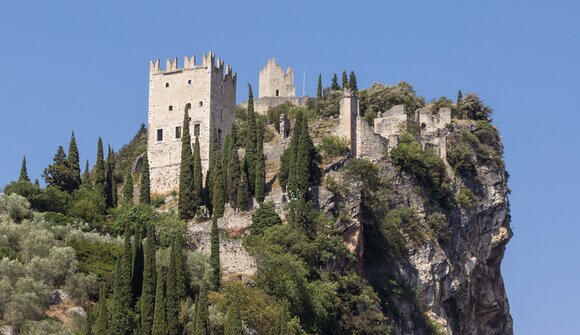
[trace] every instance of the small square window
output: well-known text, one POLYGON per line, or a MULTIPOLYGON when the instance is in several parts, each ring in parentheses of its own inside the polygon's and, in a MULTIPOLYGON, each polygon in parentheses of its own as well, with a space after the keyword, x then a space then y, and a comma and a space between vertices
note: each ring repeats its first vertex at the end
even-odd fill
POLYGON ((197 123, 195 124, 194 125, 194 136, 199 136, 200 134, 200 125, 201 124, 197 123))
POLYGON ((170 86, 169 82, 166 82, 165 85, 166 89, 167 88, 170 86))
POLYGON ((163 141, 163 129, 157 129, 157 141, 159 142, 163 141))
POLYGON ((175 126, 175 137, 176 139, 180 139, 181 137, 181 132, 182 128, 181 126, 177 126, 176 128, 175 126))
POLYGON ((191 103, 187 103, 186 105, 186 109, 189 109, 187 110, 191 109, 191 105, 192 107, 191 103))
POLYGON ((171 104, 168 108, 169 111, 173 111, 173 107, 171 104))
POLYGON ((199 101, 199 106, 202 107, 203 105, 203 101, 199 101))

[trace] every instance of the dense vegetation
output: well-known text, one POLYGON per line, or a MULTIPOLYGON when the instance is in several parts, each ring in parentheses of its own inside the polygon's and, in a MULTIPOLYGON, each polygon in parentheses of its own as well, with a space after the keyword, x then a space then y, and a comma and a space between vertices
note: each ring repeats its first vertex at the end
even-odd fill
POLYGON ((431 334, 437 334, 439 328, 425 317, 412 287, 406 287, 398 277, 389 275, 387 284, 361 276, 355 255, 346 248, 339 225, 351 219, 341 202, 330 215, 316 209, 312 188, 323 184, 341 201, 353 193, 360 192, 365 239, 365 263, 382 259, 393 261, 404 254, 408 244, 430 241, 449 242, 447 211, 472 209, 476 202, 476 192, 467 186, 454 191, 443 159, 423 149, 414 135, 412 123, 397 145, 385 158, 397 172, 411 176, 423 198, 437 209, 421 217, 413 207, 390 207, 390 182, 378 166, 367 160, 349 158, 349 141, 334 135, 321 136, 315 147, 310 125, 338 115, 342 89, 348 88, 358 95, 365 118, 371 123, 377 113, 403 103, 411 113, 424 106, 435 113, 442 107, 451 107, 455 119, 475 120, 476 127, 451 133, 447 161, 456 174, 473 177, 479 164, 494 164, 503 167, 497 132, 490 124, 491 110, 474 94, 459 95, 456 102, 444 97, 427 103, 405 82, 392 86, 379 84, 359 91, 354 72, 342 71, 342 84, 334 73, 330 87, 323 87, 322 75, 318 79, 317 96, 305 108, 286 103, 272 108, 263 116, 254 112, 252 87, 248 87, 248 108, 239 108, 233 128, 220 147, 215 129, 211 131, 209 171, 202 175, 199 139, 190 133, 188 115, 184 115, 179 196, 173 211, 156 211, 164 200, 151 193, 145 140, 147 131, 143 125, 130 143, 117 153, 98 139, 96 161, 91 170, 87 161, 82 175, 76 139, 72 133, 67 153, 62 145, 43 174, 46 184, 44 188, 29 179, 25 157, 17 180, 7 185, 0 199, 0 324, 9 324, 22 334, 189 334, 196 335, 215 334, 388 334, 397 313, 393 301, 404 298, 413 301, 418 323, 431 334), (218 228, 218 221, 229 207, 234 211, 252 211, 252 224, 242 243, 256 260, 258 273, 249 281, 223 280, 219 244, 224 235, 218 228), (274 137, 270 125, 278 131, 280 113, 292 121, 291 138, 280 159, 277 180, 290 197, 284 214, 265 199, 272 186, 266 182, 266 157, 263 146, 274 137), (186 226, 211 218, 211 254, 190 251, 186 226), (322 164, 344 157, 346 162, 338 179, 323 175, 322 164), (83 307, 79 314, 58 311, 63 305, 83 307), (66 304, 55 301, 57 292, 66 292, 71 298, 66 304))

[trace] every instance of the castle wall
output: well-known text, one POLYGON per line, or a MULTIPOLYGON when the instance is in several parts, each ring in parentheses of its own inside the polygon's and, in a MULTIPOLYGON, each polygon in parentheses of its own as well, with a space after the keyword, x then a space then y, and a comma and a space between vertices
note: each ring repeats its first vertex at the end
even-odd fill
POLYGON ((179 168, 181 157, 181 138, 176 137, 176 127, 182 127, 185 108, 189 104, 190 129, 192 138, 192 147, 195 140, 195 131, 199 129, 200 152, 201 156, 203 173, 206 173, 209 163, 210 130, 213 125, 222 131, 222 143, 225 136, 230 130, 235 114, 235 97, 236 75, 231 73, 231 68, 227 67, 225 78, 223 62, 219 60, 216 68, 214 55, 210 53, 203 56, 202 64, 196 65, 194 57, 184 59, 184 67, 179 69, 177 59, 167 60, 165 70, 160 70, 159 61, 151 63, 149 90, 148 135, 148 155, 150 167, 151 183, 151 192, 156 193, 167 193, 178 189, 179 179, 179 168), (163 138, 158 140, 158 133, 161 129, 163 138))
POLYGON ((365 119, 361 117, 357 117, 356 128, 357 135, 356 140, 356 158, 367 158, 372 161, 377 161, 384 157, 389 144, 389 140, 375 133, 373 127, 370 126, 365 119))
POLYGON ((388 146, 389 150, 396 147, 398 144, 398 139, 402 132, 406 131, 407 127, 407 115, 404 105, 397 105, 392 107, 387 111, 379 114, 379 117, 374 119, 374 132, 387 139, 388 139, 388 146))
POLYGON ((351 150, 351 154, 353 157, 357 157, 357 119, 359 112, 359 104, 355 94, 350 89, 344 89, 342 98, 340 102, 339 121, 339 125, 337 131, 337 135, 346 138, 349 142, 351 150))
POLYGON ((277 64, 274 58, 271 58, 260 72, 259 75, 259 97, 296 97, 295 90, 293 71, 291 67, 288 67, 286 73, 281 66, 277 64))
MULTIPOLYGON (((306 107, 307 103, 310 98, 305 96, 306 97, 261 97, 254 100, 254 108, 256 112, 262 114, 266 114, 269 108, 277 106, 287 102, 289 102, 297 106, 306 107)), ((245 105, 247 106, 247 102, 245 105)))

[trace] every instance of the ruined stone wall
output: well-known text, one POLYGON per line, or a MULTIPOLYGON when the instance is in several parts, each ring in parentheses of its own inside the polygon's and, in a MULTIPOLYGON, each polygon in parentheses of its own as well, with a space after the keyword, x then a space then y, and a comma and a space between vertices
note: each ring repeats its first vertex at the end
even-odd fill
POLYGON ((446 139, 447 131, 446 127, 451 121, 451 108, 442 108, 436 113, 422 109, 421 108, 418 112, 419 123, 421 131, 421 143, 423 147, 432 151, 441 158, 446 159, 447 147, 446 139))
POLYGON ((378 117, 374 119, 374 132, 387 139, 388 139, 388 146, 389 150, 397 146, 400 134, 406 130, 407 122, 408 117, 404 105, 398 105, 391 107, 387 112, 380 113, 378 117))
MULTIPOLYGON (((269 108, 277 106, 282 104, 286 102, 289 102, 297 106, 306 107, 310 97, 304 96, 306 97, 261 97, 254 100, 254 108, 256 112, 262 114, 266 114, 269 108)), ((241 105, 247 107, 247 102, 241 105)))
POLYGON ((260 72, 259 75, 259 97, 296 97, 295 90, 293 71, 291 67, 288 67, 286 73, 281 66, 277 64, 274 58, 271 58, 260 72))
POLYGON ((356 158, 367 158, 372 161, 377 161, 384 157, 387 152, 386 150, 389 146, 389 140, 375 133, 373 127, 370 126, 365 119, 361 117, 357 117, 356 126, 357 124, 356 130, 357 134, 356 141, 356 158))
POLYGON ((351 155, 356 158, 357 154, 357 118, 359 114, 359 104, 356 95, 349 89, 344 89, 342 98, 340 102, 339 121, 339 125, 337 131, 338 136, 346 138, 349 142, 351 150, 351 155))
POLYGON ((181 156, 181 138, 177 136, 178 129, 182 130, 185 108, 189 106, 190 127, 193 146, 196 130, 198 128, 203 172, 206 173, 209 163, 210 128, 214 125, 222 130, 222 140, 229 131, 235 115, 235 98, 236 76, 232 72, 230 67, 226 67, 225 77, 223 63, 219 59, 216 67, 215 56, 211 52, 203 56, 201 65, 195 64, 195 57, 185 57, 183 69, 179 67, 177 58, 167 61, 165 70, 161 70, 159 60, 151 62, 150 71, 148 125, 148 155, 150 167, 151 187, 151 192, 164 194, 178 189, 179 167, 181 156), (162 139, 158 138, 158 132, 162 132, 162 139))

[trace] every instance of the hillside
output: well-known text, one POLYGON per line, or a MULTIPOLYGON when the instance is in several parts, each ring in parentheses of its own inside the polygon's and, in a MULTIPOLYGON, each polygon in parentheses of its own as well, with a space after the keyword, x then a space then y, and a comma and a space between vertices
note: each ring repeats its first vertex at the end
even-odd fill
MULTIPOLYGON (((200 195, 194 192, 195 216, 184 216, 184 205, 176 194, 141 196, 150 190, 141 183, 141 174, 149 171, 141 158, 146 149, 147 131, 143 125, 133 139, 99 169, 99 165, 72 190, 67 189, 69 178, 42 189, 23 178, 6 186, 0 200, 0 330, 7 334, 99 334, 149 334, 146 328, 162 325, 172 334, 512 334, 512 320, 500 270, 501 262, 511 235, 507 179, 501 138, 490 117, 492 110, 473 93, 457 99, 440 98, 426 103, 407 82, 392 86, 377 84, 362 90, 325 89, 325 96, 310 100, 304 107, 285 103, 269 109, 264 116, 251 112, 251 103, 238 107, 234 136, 228 136, 221 150, 217 144, 210 174, 200 195), (291 130, 288 137, 280 133, 280 114, 284 115, 291 130), (260 199, 260 174, 263 178, 264 200, 260 199), (129 171, 134 184, 124 184, 129 171), (265 157, 260 171, 260 147, 265 157)), ((56 159, 50 171, 69 170, 70 166, 56 159)))

